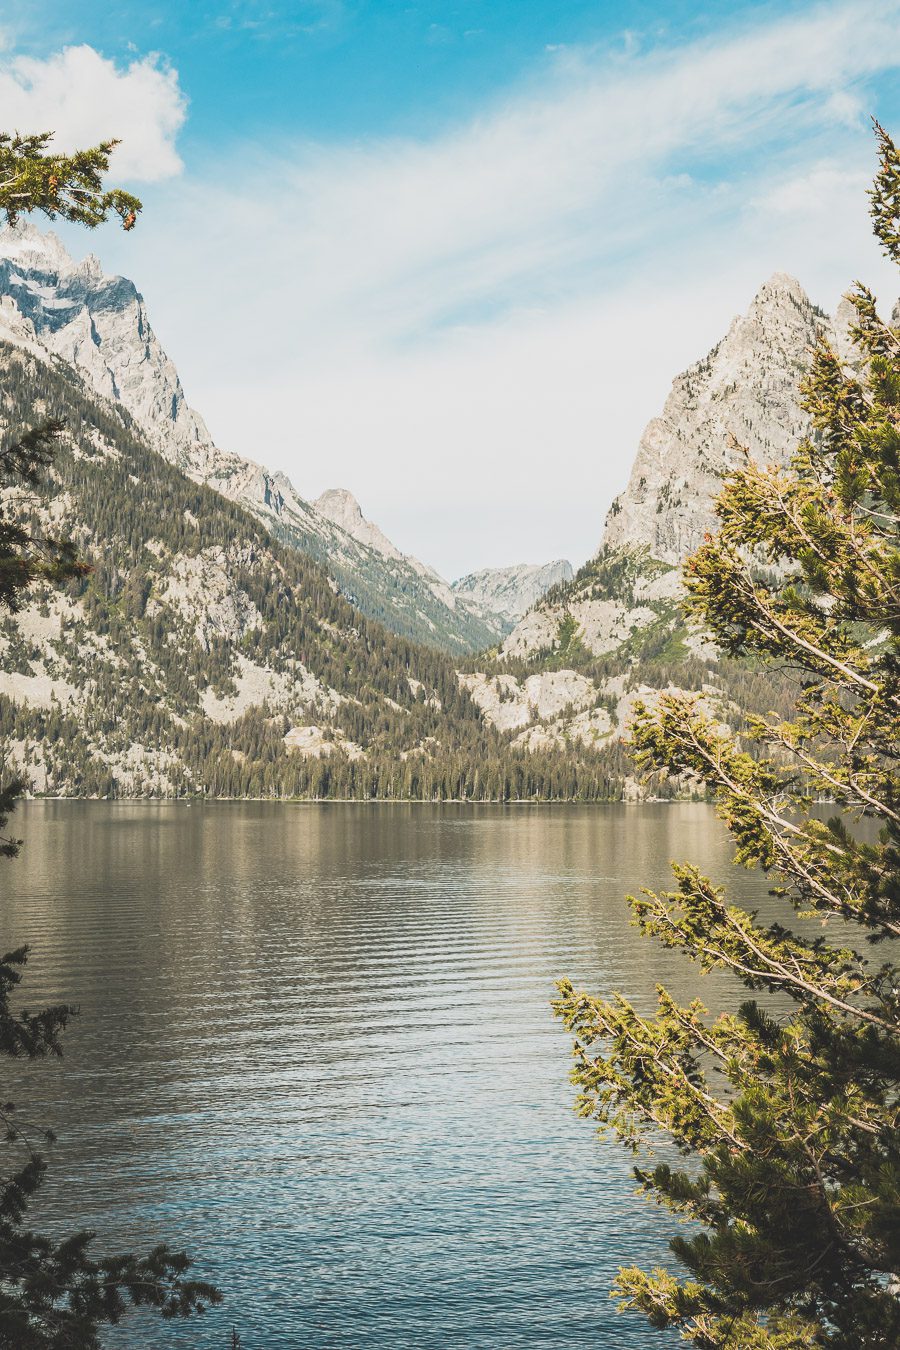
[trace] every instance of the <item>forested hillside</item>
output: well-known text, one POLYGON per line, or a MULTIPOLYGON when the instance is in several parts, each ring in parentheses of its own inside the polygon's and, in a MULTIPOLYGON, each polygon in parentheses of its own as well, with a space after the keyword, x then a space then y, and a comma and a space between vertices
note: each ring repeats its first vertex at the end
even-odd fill
POLYGON ((42 231, 29 221, 0 227, 0 335, 48 360, 60 358, 77 371, 86 388, 126 410, 151 447, 197 482, 206 483, 256 516, 275 537, 324 564, 352 605, 402 636, 455 652, 468 652, 486 647, 511 630, 516 617, 491 607, 488 596, 470 597, 458 594, 432 568, 403 553, 363 516, 350 493, 330 491, 313 503, 302 496, 285 475, 216 445, 199 413, 189 405, 177 371, 152 328, 144 299, 130 279, 105 274, 93 255, 77 263, 54 233, 42 231), (327 508, 335 497, 353 502, 350 514, 327 508))
POLYGON ((511 799, 594 799, 619 795, 625 765, 621 749, 604 736, 589 744, 526 746, 485 721, 447 656, 396 636, 354 609, 319 563, 276 542, 247 510, 190 479, 151 449, 124 409, 88 393, 76 373, 61 360, 50 364, 20 347, 1 344, 2 418, 6 442, 40 417, 65 422, 55 463, 40 499, 14 489, 5 506, 29 516, 33 526, 71 534, 92 572, 63 592, 38 592, 27 609, 3 622, 0 734, 6 768, 23 767, 37 792, 95 795, 171 795, 511 799))

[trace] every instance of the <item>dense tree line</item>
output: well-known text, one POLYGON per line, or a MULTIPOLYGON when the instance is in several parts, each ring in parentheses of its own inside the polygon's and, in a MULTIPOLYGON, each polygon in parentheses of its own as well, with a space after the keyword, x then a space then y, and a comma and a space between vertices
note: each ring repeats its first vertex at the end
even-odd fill
MULTIPOLYGON (((649 774, 691 774, 705 784, 734 840, 736 861, 768 881, 770 903, 761 913, 691 862, 675 863, 672 891, 645 891, 628 899, 642 934, 693 959, 699 971, 729 974, 743 1000, 722 1011, 658 988, 657 1014, 646 1017, 621 992, 580 993, 563 980, 557 1010, 576 1035, 574 1079, 579 1089, 578 1109, 641 1155, 635 1174, 641 1189, 682 1222, 670 1243, 678 1268, 622 1269, 613 1289, 624 1306, 703 1350, 893 1350, 900 1342, 900 969, 896 959, 900 925, 900 327, 881 319, 872 293, 858 283, 852 290, 854 361, 821 340, 802 393, 813 431, 783 468, 747 460, 728 477, 716 503, 717 529, 685 564, 689 609, 725 652, 793 671, 793 700, 784 713, 742 714, 739 737, 712 718, 693 694, 672 691, 636 710, 632 744, 639 767, 649 774), (675 1145, 682 1165, 649 1158, 662 1135, 675 1145), (824 795, 834 806, 828 819, 815 806, 824 795)), ((876 123, 881 164, 870 200, 876 235, 892 260, 900 265, 900 151, 876 123)))
MULTIPOLYGON (((30 527, 39 531, 48 510, 68 525, 91 572, 70 582, 68 594, 79 608, 63 615, 45 670, 78 690, 74 707, 61 700, 42 708, 0 697, 0 739, 20 745, 25 759, 50 767, 50 789, 104 796, 158 790, 160 764, 170 791, 179 795, 507 800, 605 800, 619 796, 627 767, 617 743, 588 749, 579 743, 532 752, 517 747, 485 723, 459 679, 450 655, 398 636, 354 609, 319 562, 273 541, 261 524, 236 504, 191 481, 149 448, 126 414, 94 398, 62 363, 52 368, 12 347, 0 351, 4 372, 1 411, 6 426, 15 425, 37 401, 46 415, 64 417, 66 424, 45 496, 30 507, 30 527), (204 698, 236 693, 240 657, 293 681, 301 664, 341 700, 307 716, 325 727, 334 747, 317 758, 306 758, 284 743, 291 722, 276 707, 256 706, 230 722, 214 721, 203 713, 204 698), (236 639, 214 631, 198 634, 193 621, 164 600, 173 561, 209 556, 214 549, 229 555, 228 586, 243 593, 260 618, 236 639), (115 764, 136 744, 151 753, 142 785, 140 765, 125 781, 115 764), (365 748, 364 759, 342 748, 346 742, 365 748)), ((35 650, 7 625, 12 669, 30 673, 35 650)))
MULTIPOLYGON (((187 1278, 191 1258, 161 1242, 145 1253, 97 1253, 93 1231, 43 1232, 34 1229, 33 1202, 48 1169, 45 1149, 54 1136, 11 1103, 4 1092, 0 1110, 6 1159, 0 1186, 0 1346, 5 1350, 99 1350, 101 1328, 118 1323, 133 1307, 156 1309, 164 1318, 189 1317, 222 1298, 210 1283, 187 1278)), ((37 582, 59 585, 82 580, 86 570, 59 520, 47 521, 21 510, 40 491, 60 440, 61 422, 44 417, 39 402, 26 408, 19 430, 6 434, 0 443, 0 614, 19 613, 37 582)), ((114 141, 68 155, 53 152, 50 133, 27 136, 0 134, 0 211, 12 225, 21 213, 39 211, 91 226, 116 213, 127 230, 133 226, 141 202, 126 192, 104 189, 103 179, 114 141)), ((31 1012, 19 1002, 19 988, 30 951, 25 944, 0 956, 0 1056, 34 1061, 62 1054, 62 1035, 77 1009, 62 1003, 31 1012)), ((17 856, 22 842, 6 834, 7 822, 26 784, 0 764, 0 856, 8 860, 17 856)), ((23 641, 12 658, 27 667, 28 652, 23 641)), ((4 620, 4 636, 9 644, 10 624, 4 620)))

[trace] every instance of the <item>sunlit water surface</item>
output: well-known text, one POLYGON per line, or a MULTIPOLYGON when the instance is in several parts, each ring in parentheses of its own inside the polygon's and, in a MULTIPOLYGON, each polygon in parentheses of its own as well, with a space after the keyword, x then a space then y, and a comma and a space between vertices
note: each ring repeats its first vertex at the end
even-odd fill
MULTIPOLYGON (((694 858, 722 878, 729 874, 729 842, 707 808, 689 804, 630 807, 490 808, 346 805, 33 803, 20 809, 15 826, 27 843, 19 860, 2 864, 2 941, 34 948, 26 984, 29 1007, 57 999, 80 1004, 61 1062, 3 1067, 10 1095, 60 1134, 35 1225, 92 1226, 108 1248, 144 1247, 163 1238, 196 1254, 198 1272, 221 1285, 226 1304, 189 1324, 132 1318, 106 1337, 109 1347, 226 1347, 234 1324, 247 1350, 333 1346, 433 1350, 455 1347, 665 1347, 680 1343, 615 1310, 607 1291, 618 1265, 666 1261, 672 1219, 635 1196, 630 1157, 573 1114, 568 1038, 548 1011, 556 979, 564 974, 596 992, 618 989, 649 1010, 658 979, 683 998, 698 991, 691 965, 636 935, 623 896, 642 884, 667 885, 670 858, 694 858)), ((737 890, 759 890, 754 878, 735 872, 737 890)))

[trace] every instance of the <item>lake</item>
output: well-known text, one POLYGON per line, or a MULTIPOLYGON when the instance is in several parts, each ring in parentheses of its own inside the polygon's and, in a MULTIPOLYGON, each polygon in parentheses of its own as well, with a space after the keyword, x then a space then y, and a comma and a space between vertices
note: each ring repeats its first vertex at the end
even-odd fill
MULTIPOLYGON (((187 1324, 132 1318, 105 1338, 109 1347, 226 1347, 234 1324, 246 1350, 343 1346, 382 1350, 567 1346, 638 1350, 682 1344, 617 1311, 607 1292, 618 1265, 665 1262, 674 1220, 634 1194, 630 1157, 573 1114, 569 1039, 548 1009, 559 975, 602 993, 618 989, 649 1010, 658 979, 680 997, 736 1000, 719 977, 700 982, 689 962, 637 936, 623 896, 641 885, 667 886, 670 859, 694 859, 723 879, 731 872, 729 840, 707 806, 696 804, 530 807, 229 803, 204 805, 34 802, 18 809, 13 830, 26 841, 20 859, 1 863, 3 943, 33 945, 25 986, 27 1007, 58 1000, 80 1004, 60 1062, 4 1066, 7 1094, 58 1130, 47 1183, 31 1224, 96 1227, 106 1248, 144 1247, 163 1238, 197 1255, 197 1273, 221 1284, 226 1304, 187 1324)), ((738 894, 760 895, 759 879, 733 870, 738 894)))

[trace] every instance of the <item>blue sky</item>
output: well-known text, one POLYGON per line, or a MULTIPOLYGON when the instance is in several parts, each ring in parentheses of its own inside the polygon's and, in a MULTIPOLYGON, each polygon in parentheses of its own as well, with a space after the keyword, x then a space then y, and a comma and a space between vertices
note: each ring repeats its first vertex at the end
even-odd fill
POLYGON ((864 191, 874 165, 867 113, 900 128, 900 6, 865 2, 785 5, 588 4, 581 0, 463 0, 446 4, 232 1, 173 4, 32 0, 0 6, 0 105, 18 126, 55 126, 70 142, 121 134, 117 174, 145 197, 146 214, 132 236, 105 230, 66 242, 136 280, 194 403, 221 444, 287 472, 305 495, 345 485, 399 545, 453 575, 481 566, 568 556, 577 563, 596 548, 606 506, 625 480, 642 426, 659 409, 672 376, 714 343, 772 270, 789 270, 829 309, 855 275, 864 275, 890 302, 900 287, 869 238, 864 191))
POLYGON ((299 130, 327 141, 362 135, 433 132, 477 111, 482 104, 531 75, 540 78, 551 49, 597 47, 624 53, 643 47, 685 43, 715 33, 722 23, 783 14, 802 6, 730 4, 715 0, 703 5, 637 0, 627 5, 575 0, 461 0, 452 3, 397 3, 385 0, 196 0, 191 3, 105 3, 94 0, 33 0, 27 5, 9 7, 20 50, 39 56, 60 45, 87 42, 122 63, 138 52, 160 51, 176 66, 193 105, 183 147, 189 159, 240 135, 259 137, 299 130))

